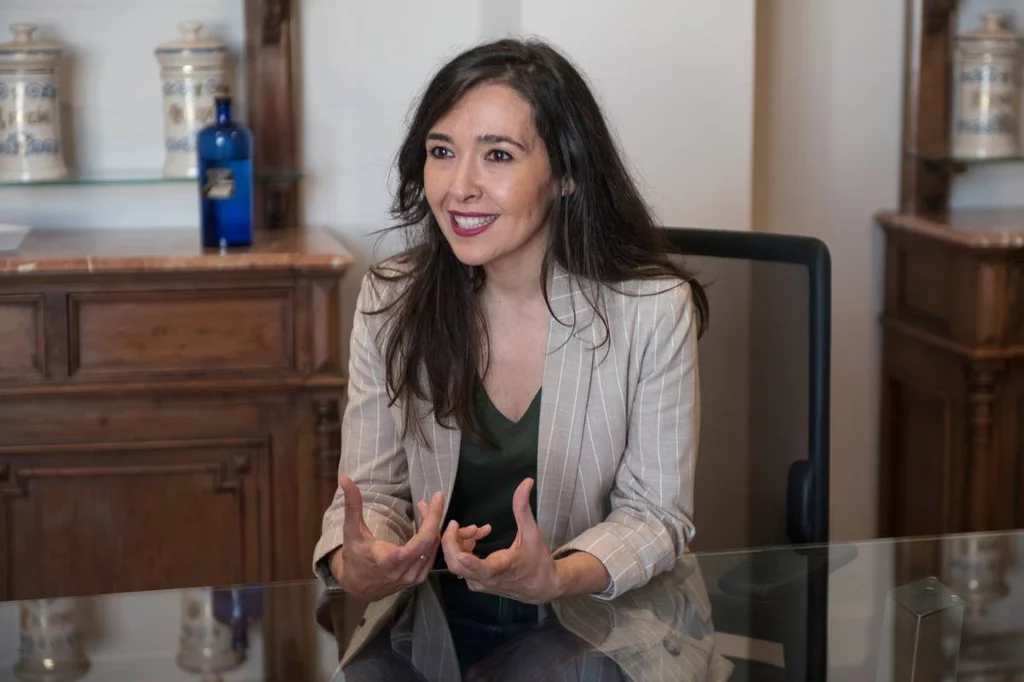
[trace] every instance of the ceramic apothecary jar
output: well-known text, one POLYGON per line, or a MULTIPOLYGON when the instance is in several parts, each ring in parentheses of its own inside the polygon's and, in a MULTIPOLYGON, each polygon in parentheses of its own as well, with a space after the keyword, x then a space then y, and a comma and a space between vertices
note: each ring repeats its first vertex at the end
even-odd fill
POLYGON ((36 24, 20 23, 9 27, 14 36, 12 41, 0 45, 0 181, 38 181, 59 179, 68 175, 61 148, 60 109, 58 70, 63 49, 55 42, 35 38, 36 24))
POLYGON ((222 83, 228 84, 226 69, 228 50, 221 40, 200 36, 203 24, 196 22, 184 22, 179 25, 181 39, 159 45, 155 53, 161 67, 164 120, 164 144, 166 152, 163 173, 167 177, 197 177, 196 133, 215 119, 214 93, 222 83))
POLYGON ((1017 156, 1020 152, 1019 144, 1021 100, 1021 40, 1019 35, 1008 29, 1006 15, 998 13, 984 13, 982 28, 961 34, 957 40, 955 78, 956 92, 956 109, 954 113, 953 152, 957 158, 996 158, 1017 156))

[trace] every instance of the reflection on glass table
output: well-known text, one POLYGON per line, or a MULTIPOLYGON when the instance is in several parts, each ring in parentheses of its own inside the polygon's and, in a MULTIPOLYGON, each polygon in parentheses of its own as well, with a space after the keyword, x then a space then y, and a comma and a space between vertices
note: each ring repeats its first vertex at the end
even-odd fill
MULTIPOLYGON (((357 618, 342 600, 329 601, 318 583, 312 581, 233 588, 201 588, 172 591, 0 603, 0 678, 38 679, 44 671, 50 680, 311 680, 358 679, 338 673, 339 651, 345 646, 316 623, 351 632, 345 618, 357 618)), ((715 653, 709 606, 695 557, 688 557, 673 570, 611 603, 578 597, 549 605, 546 619, 472 670, 472 680, 592 679, 595 673, 606 679, 661 679, 684 680, 727 679, 729 664, 715 653)), ((423 679, 439 679, 427 671, 423 679)), ((420 679, 413 671, 407 679, 420 679)))
MULTIPOLYGON (((807 679, 849 680, 1024 680, 1024 533, 1010 532, 874 541, 797 549, 787 548, 699 554, 699 563, 710 593, 719 650, 737 664, 733 679, 788 679, 784 666, 790 656, 801 661, 809 651, 784 651, 772 627, 781 629, 780 621, 767 621, 771 627, 736 628, 736 620, 765 618, 755 597, 737 598, 738 587, 750 573, 761 574, 755 583, 776 579, 783 594, 786 580, 799 580, 818 569, 827 580, 826 628, 829 634, 823 675, 808 674, 807 679), (765 640, 739 639, 728 634, 732 629, 766 631, 765 640)), ((783 617, 806 621, 817 605, 798 602, 783 617)))
MULTIPOLYGON (((471 670, 469 680, 667 680, 786 679, 785 658, 806 653, 782 650, 770 629, 762 641, 729 634, 737 616, 758 617, 759 595, 740 596, 741 574, 752 566, 782 591, 817 567, 828 580, 827 615, 828 643, 826 680, 949 680, 1014 679, 1024 674, 1024 533, 967 535, 804 548, 782 548, 689 555, 670 572, 610 603, 587 597, 558 601, 543 610, 545 619, 471 670)), ((341 595, 328 595, 319 583, 312 581, 254 586, 194 589, 0 603, 0 679, 99 680, 340 680, 338 660, 360 628, 362 606, 341 595)), ((431 654, 438 666, 395 677, 346 668, 348 682, 370 679, 459 680, 458 666, 431 654)), ((398 618, 384 637, 406 662, 415 659, 424 635, 398 618)), ((798 618, 807 611, 807 604, 789 604, 788 616, 798 618)))

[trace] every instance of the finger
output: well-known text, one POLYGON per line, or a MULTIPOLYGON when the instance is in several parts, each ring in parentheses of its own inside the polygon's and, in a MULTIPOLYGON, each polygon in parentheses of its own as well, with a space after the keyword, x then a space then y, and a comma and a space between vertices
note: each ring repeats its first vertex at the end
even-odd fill
POLYGON ((416 557, 407 562, 404 571, 398 581, 404 585, 414 585, 419 583, 418 576, 423 573, 425 566, 428 571, 433 562, 433 558, 436 547, 434 552, 427 553, 416 557))
POLYGON ((518 529, 524 536, 524 540, 536 534, 537 526, 530 504, 530 495, 534 482, 532 478, 527 478, 518 486, 514 493, 512 503, 514 516, 517 524, 518 529))
POLYGON ((443 495, 440 491, 433 495, 427 511, 424 515, 419 530, 406 545, 407 556, 414 556, 426 552, 439 540, 443 511, 443 495))
POLYGON ((481 528, 475 525, 458 529, 458 547, 464 552, 474 553, 478 542, 490 534, 491 528, 489 524, 481 528))
POLYGON ((459 541, 459 525, 455 520, 451 520, 448 525, 441 539, 441 548, 447 566, 451 571, 458 573, 455 567, 458 565, 455 557, 461 550, 461 545, 459 541))
POLYGON ((490 535, 492 527, 489 523, 484 526, 479 528, 478 532, 475 538, 478 541, 483 539, 490 535))
POLYGON ((483 559, 483 563, 489 573, 493 577, 498 577, 512 570, 520 553, 510 550, 499 550, 492 553, 483 559))
POLYGON ((401 548, 402 556, 406 559, 410 559, 430 551, 439 540, 438 533, 430 534, 421 531, 415 535, 401 548))
POLYGON ((465 552, 459 552, 455 558, 463 573, 466 578, 484 582, 491 581, 507 572, 511 566, 514 556, 513 552, 506 550, 500 550, 491 554, 483 560, 472 554, 465 552))
POLYGON ((444 495, 438 490, 432 497, 425 513, 421 529, 426 531, 431 537, 435 537, 439 536, 444 512, 444 495))
POLYGON ((420 571, 417 575, 414 584, 418 585, 423 583, 428 577, 431 570, 434 566, 436 557, 436 547, 434 551, 429 557, 427 561, 423 562, 420 571))
POLYGON ((482 526, 473 525, 459 528, 458 533, 459 539, 465 541, 473 540, 475 541, 485 538, 491 531, 490 523, 482 526))
POLYGON ((344 501, 345 515, 343 527, 343 543, 348 544, 366 538, 366 528, 363 518, 363 505, 361 492, 349 476, 341 476, 339 480, 339 486, 344 494, 344 501))

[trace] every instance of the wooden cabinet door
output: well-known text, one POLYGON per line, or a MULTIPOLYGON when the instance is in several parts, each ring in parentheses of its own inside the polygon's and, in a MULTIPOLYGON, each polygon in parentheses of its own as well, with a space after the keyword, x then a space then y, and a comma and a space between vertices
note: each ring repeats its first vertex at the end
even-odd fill
POLYGON ((201 438, 197 439, 8 446, 0 449, 0 600, 158 589, 190 585, 250 583, 268 579, 270 542, 269 438, 201 438))
POLYGON ((1002 445, 1014 466, 1013 473, 1003 492, 1001 505, 1012 510, 1009 527, 1024 528, 1024 499, 1018 491, 1024 490, 1024 359, 1018 359, 1009 365, 1002 403, 1002 407, 1000 436, 1002 445))
POLYGON ((899 334, 888 332, 883 343, 880 524, 880 534, 884 537, 931 535, 963 531, 969 514, 966 507, 970 468, 966 395, 966 371, 962 362, 955 356, 899 334))

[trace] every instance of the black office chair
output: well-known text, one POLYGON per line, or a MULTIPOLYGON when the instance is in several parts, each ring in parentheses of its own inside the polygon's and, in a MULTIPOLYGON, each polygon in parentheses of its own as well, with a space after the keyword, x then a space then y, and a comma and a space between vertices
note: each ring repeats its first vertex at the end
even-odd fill
POLYGON ((829 511, 830 257, 826 246, 817 239, 786 235, 663 227, 663 235, 706 289, 710 304, 710 329, 700 341, 701 443, 696 478, 696 551, 790 545, 794 547, 747 559, 714 556, 702 564, 709 582, 716 630, 783 645, 784 668, 738 660, 734 679, 825 680, 827 665, 827 602, 829 563, 828 549, 800 547, 828 541, 829 511))

